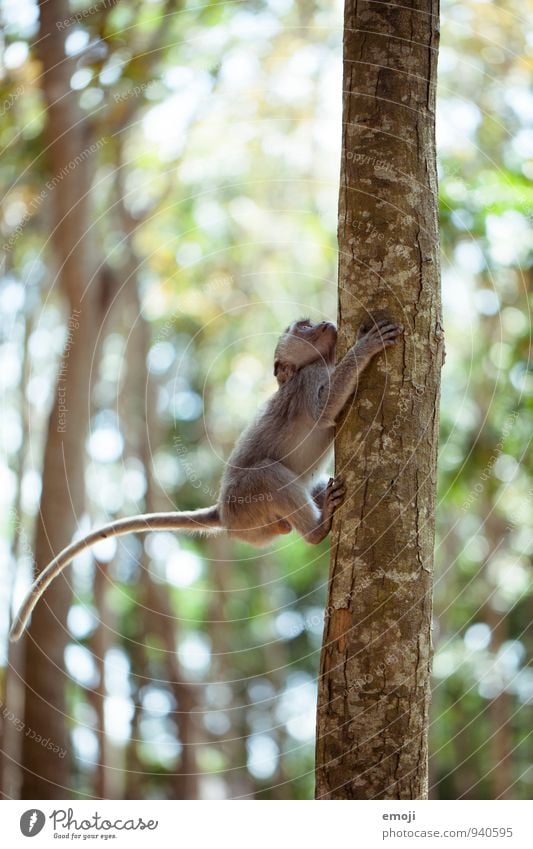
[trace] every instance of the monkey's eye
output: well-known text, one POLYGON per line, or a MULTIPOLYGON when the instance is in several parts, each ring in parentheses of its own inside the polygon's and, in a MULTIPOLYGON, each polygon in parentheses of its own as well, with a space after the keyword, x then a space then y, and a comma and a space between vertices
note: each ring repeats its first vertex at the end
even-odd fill
POLYGON ((300 329, 308 329, 312 327, 312 325, 309 319, 305 319, 297 322, 297 327, 300 329))

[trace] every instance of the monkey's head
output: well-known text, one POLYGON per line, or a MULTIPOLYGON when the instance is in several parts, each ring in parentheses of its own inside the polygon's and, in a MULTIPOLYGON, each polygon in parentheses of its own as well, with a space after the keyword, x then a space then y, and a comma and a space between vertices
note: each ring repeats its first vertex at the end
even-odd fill
POLYGON ((291 378, 299 369, 316 361, 322 360, 329 365, 335 363, 335 353, 337 337, 337 330, 334 323, 326 321, 315 323, 308 319, 302 319, 289 325, 280 338, 276 347, 274 359, 274 374, 281 385, 291 378))

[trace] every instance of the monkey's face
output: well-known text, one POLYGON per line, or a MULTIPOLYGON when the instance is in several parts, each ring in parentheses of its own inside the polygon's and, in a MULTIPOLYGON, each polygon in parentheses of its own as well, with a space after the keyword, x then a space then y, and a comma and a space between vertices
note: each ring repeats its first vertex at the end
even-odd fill
POLYGON ((293 323, 285 330, 278 343, 275 354, 274 373, 281 384, 295 371, 315 361, 322 360, 329 364, 334 364, 337 335, 337 330, 334 323, 326 321, 315 323, 308 319, 302 319, 293 323))

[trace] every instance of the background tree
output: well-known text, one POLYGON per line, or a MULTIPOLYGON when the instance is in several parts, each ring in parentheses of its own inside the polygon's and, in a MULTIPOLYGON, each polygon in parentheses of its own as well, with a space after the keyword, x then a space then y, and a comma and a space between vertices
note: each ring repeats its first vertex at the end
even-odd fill
POLYGON ((339 213, 339 304, 341 355, 355 342, 357 328, 369 319, 387 316, 404 324, 403 340, 372 363, 360 381, 352 411, 339 427, 336 439, 336 472, 346 479, 348 497, 334 523, 329 593, 320 672, 317 730, 317 798, 425 798, 427 794, 427 746, 431 651, 431 602, 433 563, 439 390, 443 347, 439 268, 435 133, 438 3, 430 1, 415 9, 393 4, 362 6, 347 0, 345 11, 342 168, 339 213))
MULTIPOLYGON (((63 297, 68 318, 68 332, 65 351, 60 364, 53 404, 49 419, 43 461, 41 501, 35 535, 35 571, 39 572, 61 546, 67 544, 76 529, 84 508, 84 441, 88 423, 87 400, 90 391, 91 367, 99 325, 105 314, 100 312, 95 275, 98 268, 91 233, 90 189, 95 167, 91 147, 96 141, 87 128, 69 84, 74 69, 72 60, 64 57, 64 36, 56 22, 67 19, 70 13, 68 1, 60 0, 56 3, 41 2, 40 7, 39 49, 47 116, 45 140, 50 182, 57 181, 51 205, 53 261, 52 285, 57 281, 63 297)), ((63 656, 67 641, 64 625, 70 602, 69 581, 63 577, 33 619, 25 639, 24 673, 25 695, 24 723, 39 736, 25 735, 23 753, 24 772, 22 798, 55 798, 69 792, 70 778, 63 656), (49 750, 38 740, 49 739, 68 755, 61 758, 50 758, 49 750)))

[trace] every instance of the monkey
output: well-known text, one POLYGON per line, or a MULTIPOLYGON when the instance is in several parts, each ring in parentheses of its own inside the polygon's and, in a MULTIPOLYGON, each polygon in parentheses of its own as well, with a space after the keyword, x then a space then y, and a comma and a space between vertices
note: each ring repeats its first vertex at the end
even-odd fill
POLYGON ((102 540, 134 532, 177 530, 193 533, 225 532, 232 537, 262 548, 277 536, 296 530, 309 544, 319 544, 330 532, 334 512, 344 501, 345 489, 342 477, 325 479, 321 474, 333 443, 336 423, 348 400, 356 391, 360 375, 375 355, 394 344, 404 327, 385 318, 362 325, 352 346, 340 363, 336 364, 337 327, 330 321, 313 322, 306 318, 291 322, 279 339, 274 354, 274 375, 279 386, 238 440, 223 472, 217 504, 203 509, 138 515, 109 523, 67 546, 38 575, 25 598, 11 630, 11 641, 19 640, 37 602, 54 579, 77 555, 102 540))

